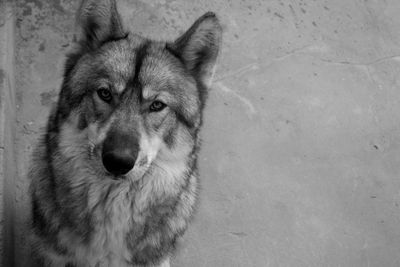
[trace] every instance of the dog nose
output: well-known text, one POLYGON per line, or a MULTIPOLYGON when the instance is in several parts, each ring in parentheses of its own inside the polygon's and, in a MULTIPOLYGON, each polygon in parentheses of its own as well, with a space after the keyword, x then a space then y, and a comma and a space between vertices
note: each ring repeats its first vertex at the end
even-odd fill
POLYGON ((138 139, 135 134, 131 134, 118 130, 113 130, 108 133, 106 138, 104 141, 102 151, 102 161, 103 165, 108 172, 116 176, 123 175, 129 172, 134 166, 138 155, 139 149, 138 139))
POLYGON ((134 166, 136 159, 136 155, 127 149, 125 149, 121 151, 116 150, 104 153, 102 157, 103 164, 107 171, 117 176, 118 175, 123 175, 129 172, 134 166))

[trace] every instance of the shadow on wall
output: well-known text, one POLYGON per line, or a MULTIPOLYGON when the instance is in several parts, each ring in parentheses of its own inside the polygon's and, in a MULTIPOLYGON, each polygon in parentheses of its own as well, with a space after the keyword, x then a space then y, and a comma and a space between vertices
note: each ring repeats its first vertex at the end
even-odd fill
POLYGON ((14 62, 15 34, 15 16, 13 2, 1 1, 0 4, 0 260, 4 266, 14 266, 14 218, 15 206, 14 201, 15 197, 14 194, 16 171, 16 156, 14 148, 16 132, 16 117, 15 84, 14 80, 15 68, 14 62))

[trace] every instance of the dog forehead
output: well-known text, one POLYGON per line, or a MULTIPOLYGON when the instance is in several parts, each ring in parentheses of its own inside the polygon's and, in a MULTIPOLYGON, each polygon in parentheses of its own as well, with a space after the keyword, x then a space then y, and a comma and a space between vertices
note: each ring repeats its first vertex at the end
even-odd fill
POLYGON ((143 48, 146 41, 139 42, 128 40, 120 40, 122 41, 113 42, 105 45, 101 50, 97 59, 97 68, 105 68, 109 73, 113 73, 128 80, 132 80, 136 74, 140 73, 140 78, 143 82, 146 80, 155 80, 157 76, 160 80, 165 80, 173 78, 175 76, 173 72, 176 72, 177 67, 174 69, 167 54, 158 46, 149 41, 147 47, 142 59, 141 60, 139 54, 143 48), (144 61, 140 63, 139 61, 144 61))
POLYGON ((144 40, 140 40, 134 39, 133 41, 129 39, 111 43, 106 45, 102 50, 98 59, 98 68, 104 69, 108 77, 111 81, 115 89, 120 93, 129 88, 128 83, 137 78, 140 82, 143 98, 149 98, 161 91, 167 91, 173 95, 188 95, 197 96, 196 89, 196 84, 193 78, 187 74, 181 62, 166 50, 164 45, 160 43, 149 42, 142 60, 143 62, 139 64, 139 50, 143 48, 144 40), (139 74, 139 78, 134 76, 139 74))
POLYGON ((188 75, 186 73, 180 62, 167 52, 158 50, 160 51, 156 51, 150 52, 146 57, 139 73, 140 79, 142 86, 142 94, 144 98, 149 98, 151 95, 156 94, 161 91, 167 91, 172 94, 184 94, 182 93, 194 94, 196 90, 194 80, 188 75))
POLYGON ((155 87, 153 89, 166 87, 170 83, 174 83, 175 80, 179 78, 179 73, 173 68, 172 64, 170 64, 163 59, 158 58, 153 55, 149 55, 146 59, 139 73, 141 82, 145 87, 155 87))
POLYGON ((131 46, 130 43, 121 41, 122 42, 115 42, 109 45, 102 51, 101 56, 99 61, 99 65, 107 70, 109 74, 117 77, 115 78, 123 79, 125 80, 129 78, 134 69, 134 64, 135 58, 134 47, 131 46))

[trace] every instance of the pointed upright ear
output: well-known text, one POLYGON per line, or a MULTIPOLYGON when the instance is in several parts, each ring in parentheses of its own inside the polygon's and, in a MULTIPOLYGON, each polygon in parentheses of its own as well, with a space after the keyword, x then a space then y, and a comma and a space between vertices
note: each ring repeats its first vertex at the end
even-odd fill
POLYGON ((202 16, 181 36, 173 43, 168 46, 172 48, 175 53, 184 63, 187 68, 194 76, 198 78, 206 85, 210 84, 217 57, 219 53, 222 36, 222 28, 216 15, 212 12, 208 12, 202 16))
POLYGON ((91 49, 95 49, 108 40, 120 39, 127 35, 123 28, 121 18, 118 12, 115 0, 83 0, 79 9, 77 16, 77 20, 82 30, 80 38, 81 43, 91 49))

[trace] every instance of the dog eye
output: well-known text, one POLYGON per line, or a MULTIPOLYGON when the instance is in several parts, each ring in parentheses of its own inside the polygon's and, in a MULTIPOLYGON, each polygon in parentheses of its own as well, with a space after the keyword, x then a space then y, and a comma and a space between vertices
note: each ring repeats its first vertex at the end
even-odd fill
POLYGON ((159 101, 155 101, 150 105, 149 110, 152 112, 158 112, 162 110, 166 107, 166 104, 162 103, 164 102, 159 101))
POLYGON ((106 102, 110 102, 112 99, 112 95, 109 89, 105 88, 101 88, 97 90, 97 93, 100 98, 101 99, 106 102))

